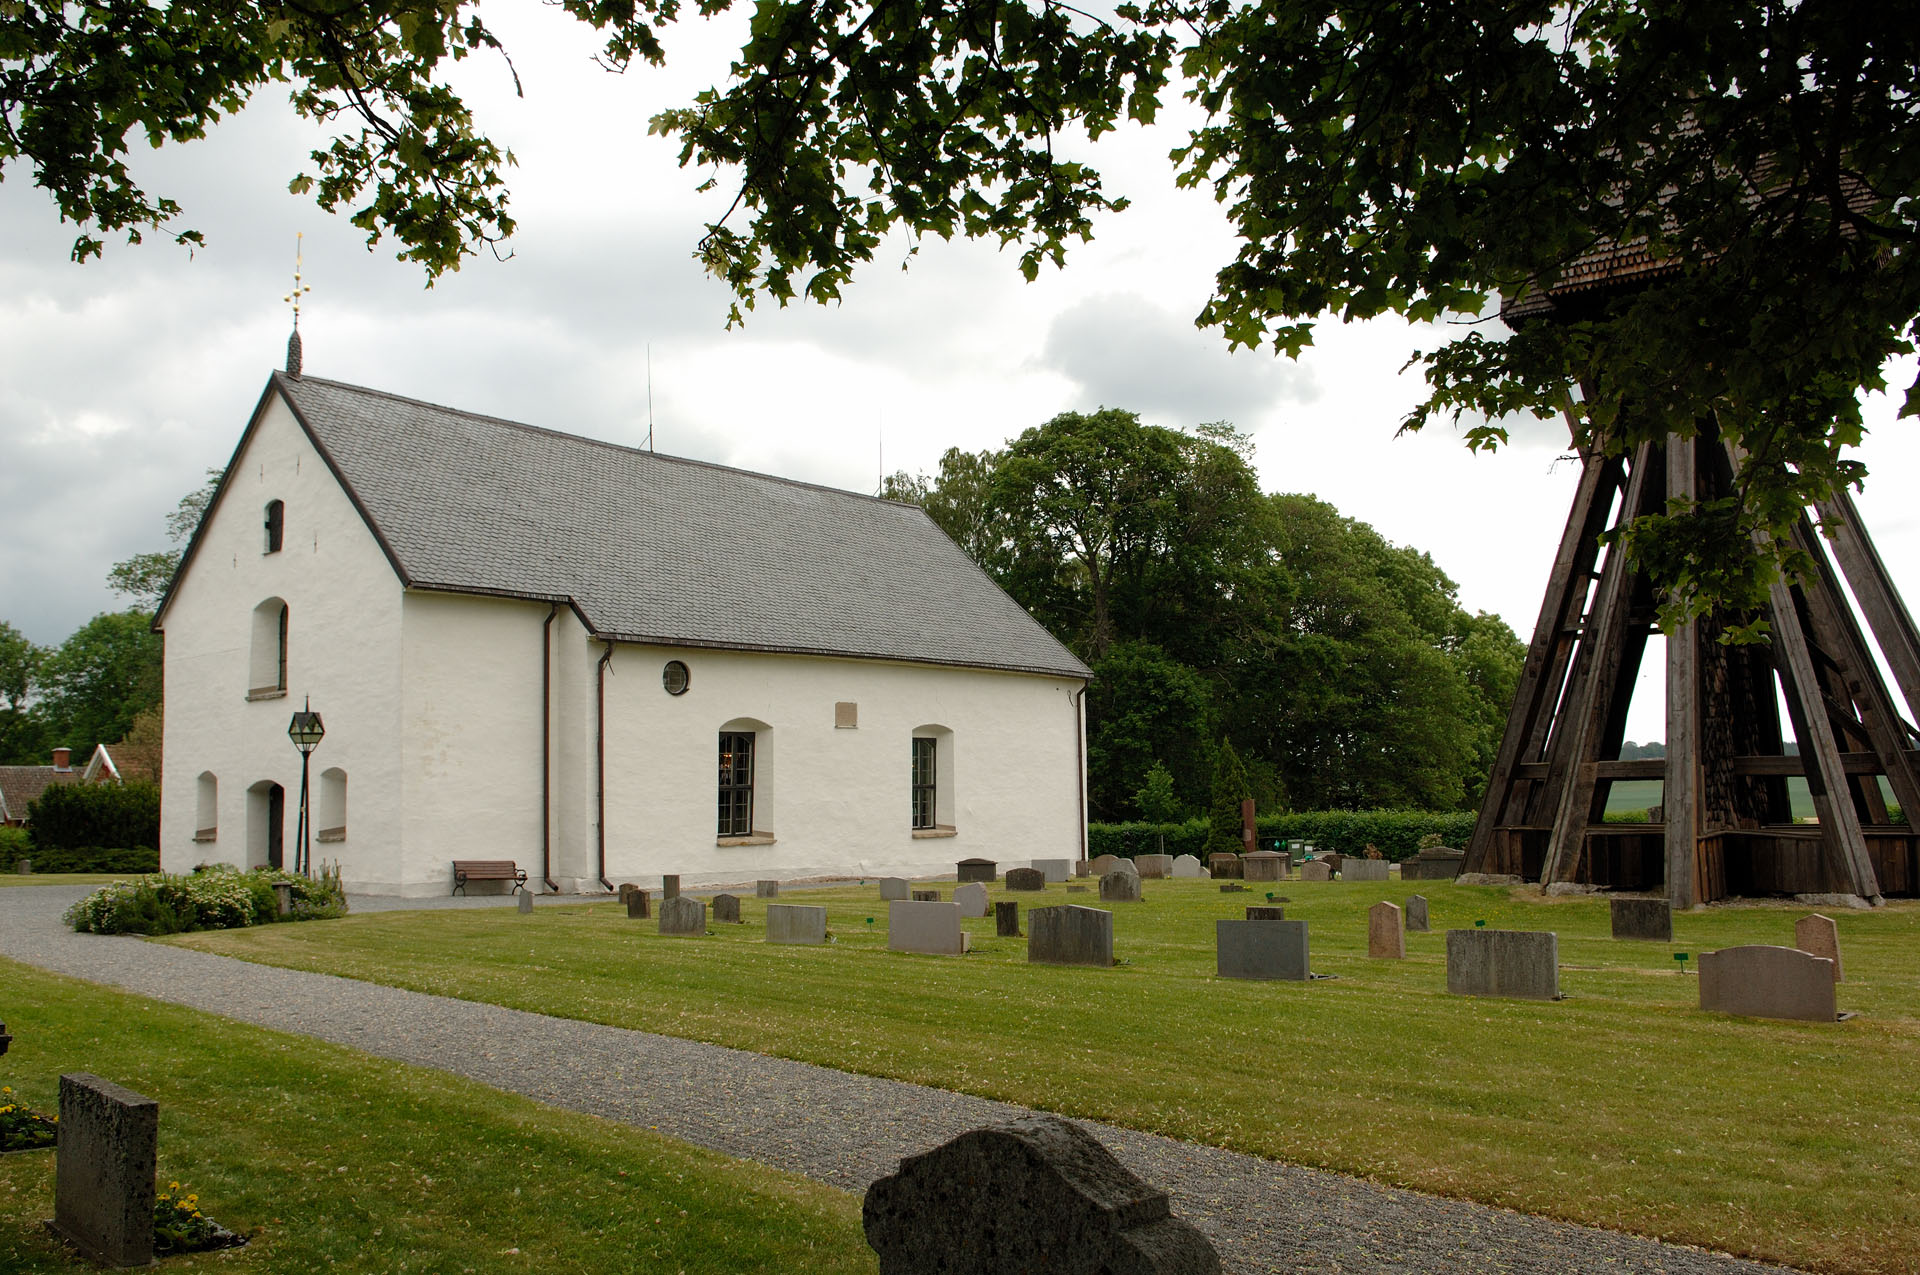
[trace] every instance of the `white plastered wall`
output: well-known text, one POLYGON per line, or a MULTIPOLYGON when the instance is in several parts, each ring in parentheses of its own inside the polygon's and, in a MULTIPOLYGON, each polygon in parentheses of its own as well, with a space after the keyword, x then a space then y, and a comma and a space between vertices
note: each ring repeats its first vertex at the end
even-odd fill
POLYGON ((327 731, 312 763, 316 798, 321 771, 334 766, 348 772, 351 796, 346 836, 342 841, 311 844, 313 862, 338 861, 350 888, 392 892, 401 884, 398 835, 401 794, 398 771, 401 587, 381 548, 283 402, 271 396, 164 614, 165 752, 161 842, 162 868, 181 872, 202 861, 248 866, 249 788, 273 781, 285 788, 285 865, 294 865, 301 759, 286 735, 289 717, 309 696, 327 731), (248 701, 254 610, 272 596, 289 606, 287 695, 248 701), (194 841, 201 773, 217 778, 217 835, 211 842, 194 841), (285 536, 279 553, 265 554, 264 507, 273 498, 286 502, 285 536))
POLYGON ((609 880, 647 882, 663 873, 679 873, 688 884, 836 874, 864 875, 950 873, 958 859, 978 856, 1017 866, 1035 858, 1079 858, 1083 814, 1078 728, 1082 722, 1078 680, 991 671, 884 662, 618 644, 608 682, 607 859, 609 880), (772 728, 759 747, 764 766, 755 783, 773 789, 772 811, 755 810, 755 829, 773 834, 772 844, 720 845, 716 836, 717 737, 723 725, 747 718, 772 728), (953 826, 952 837, 915 837, 911 826, 911 739, 916 727, 948 727, 950 791, 940 793, 941 820, 953 826), (687 663, 692 680, 686 693, 673 697, 662 688, 661 669, 673 658, 687 663), (837 702, 857 704, 857 727, 835 727, 837 702))

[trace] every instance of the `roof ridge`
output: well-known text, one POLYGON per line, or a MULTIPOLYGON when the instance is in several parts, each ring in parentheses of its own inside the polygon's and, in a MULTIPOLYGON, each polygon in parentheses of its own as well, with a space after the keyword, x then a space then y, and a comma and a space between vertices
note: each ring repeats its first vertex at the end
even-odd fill
POLYGON ((924 512, 920 506, 911 502, 882 497, 838 487, 696 458, 660 453, 643 448, 469 410, 334 379, 307 375, 293 377, 276 368, 271 376, 296 390, 299 385, 309 382, 368 396, 426 408, 477 422, 588 445, 658 461, 749 476, 789 486, 924 512))

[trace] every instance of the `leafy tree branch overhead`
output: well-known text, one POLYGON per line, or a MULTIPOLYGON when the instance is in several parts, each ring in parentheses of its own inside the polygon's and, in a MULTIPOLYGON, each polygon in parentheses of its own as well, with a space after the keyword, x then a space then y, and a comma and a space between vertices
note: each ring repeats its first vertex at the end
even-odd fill
MULTIPOLYGON (((1785 527, 1808 500, 1862 476, 1842 450, 1860 436, 1859 393, 1879 389, 1889 357, 1910 351, 1920 304, 1919 26, 1848 0, 1480 0, 1410 5, 1391 0, 1141 0, 1099 14, 1052 0, 770 0, 753 6, 739 57, 725 81, 651 122, 737 198, 696 249, 745 310, 760 298, 834 300, 890 233, 991 238, 1013 249, 1029 278, 1126 203, 1087 159, 1112 129, 1153 121, 1176 94, 1192 98, 1203 118, 1169 157, 1178 181, 1214 193, 1239 238, 1199 319, 1234 344, 1298 352, 1324 315, 1459 321, 1461 335, 1420 356, 1431 391, 1406 424, 1460 416, 1473 446, 1498 445, 1513 415, 1568 416, 1580 446, 1626 451, 1645 438, 1712 427, 1748 457, 1734 498, 1670 511, 1633 530, 1633 546, 1680 598, 1667 614, 1752 605, 1783 560, 1750 549, 1785 527), (1580 255, 1606 243, 1640 246, 1658 268, 1648 283, 1507 331, 1492 319, 1500 301, 1551 287, 1580 255)), ((474 55, 507 56, 472 0, 405 0, 57 5, 0 0, 0 171, 23 164, 81 230, 75 255, 97 255, 105 233, 165 231, 194 242, 174 202, 141 189, 124 161, 131 140, 189 141, 260 90, 286 84, 296 111, 340 130, 293 183, 436 276, 512 233, 505 173, 513 157, 491 142, 446 78, 452 64, 474 55)), ((609 68, 662 61, 667 27, 732 9, 731 0, 562 0, 560 12, 599 31, 609 68)))

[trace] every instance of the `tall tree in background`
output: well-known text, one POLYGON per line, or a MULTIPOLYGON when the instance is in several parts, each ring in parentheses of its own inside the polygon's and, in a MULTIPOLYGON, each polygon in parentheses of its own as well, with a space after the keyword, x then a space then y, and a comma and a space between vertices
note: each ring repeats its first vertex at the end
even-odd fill
POLYGON ((97 744, 115 742, 126 736, 139 716, 160 704, 162 693, 162 640, 151 628, 151 612, 131 610, 97 615, 46 656, 42 673, 42 700, 37 707, 50 742, 72 748, 83 757, 97 744))
POLYGON ((46 654, 9 623, 0 620, 0 764, 33 764, 45 757, 43 724, 30 712, 30 701, 38 686, 40 669, 46 654))
POLYGON ((168 538, 174 548, 138 554, 113 564, 106 580, 111 589, 132 599, 136 606, 150 611, 155 610, 169 588, 176 573, 186 544, 197 529, 224 474, 224 469, 209 468, 203 485, 183 497, 165 519, 168 538))

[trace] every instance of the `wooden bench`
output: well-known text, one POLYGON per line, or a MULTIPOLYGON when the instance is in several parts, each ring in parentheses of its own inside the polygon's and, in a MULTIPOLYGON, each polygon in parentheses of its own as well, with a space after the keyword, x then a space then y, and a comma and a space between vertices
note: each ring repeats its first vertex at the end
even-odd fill
POLYGON ((453 860, 452 864, 454 879, 453 893, 463 893, 467 884, 472 881, 492 880, 511 881, 515 884, 510 894, 522 890, 528 878, 526 871, 519 869, 513 860, 453 860))

